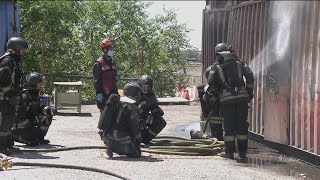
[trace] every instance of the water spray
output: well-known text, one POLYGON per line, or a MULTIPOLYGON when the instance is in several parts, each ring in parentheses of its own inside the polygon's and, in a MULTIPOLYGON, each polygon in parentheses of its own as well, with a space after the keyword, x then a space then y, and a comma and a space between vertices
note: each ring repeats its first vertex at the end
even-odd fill
POLYGON ((271 9, 270 13, 271 15, 269 24, 272 26, 268 27, 274 29, 270 30, 271 36, 262 50, 254 57, 249 65, 255 75, 259 74, 261 71, 265 71, 267 69, 272 65, 278 62, 283 61, 285 56, 288 52, 289 46, 291 42, 292 32, 291 28, 294 20, 294 18, 297 14, 298 7, 301 2, 291 1, 278 1, 274 2, 271 2, 271 9), (273 56, 266 61, 262 62, 263 57, 269 56, 268 52, 272 52, 273 56), (253 67, 259 66, 262 67, 262 63, 264 64, 263 69, 257 69, 253 67))

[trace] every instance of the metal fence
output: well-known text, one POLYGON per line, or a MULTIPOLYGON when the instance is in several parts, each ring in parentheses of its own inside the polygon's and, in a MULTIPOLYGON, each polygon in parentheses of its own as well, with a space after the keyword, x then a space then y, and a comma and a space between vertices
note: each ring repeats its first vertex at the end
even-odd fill
POLYGON ((239 56, 244 59, 249 63, 255 74, 255 83, 254 89, 255 95, 250 108, 249 116, 250 130, 260 135, 264 135, 264 124, 263 119, 264 113, 263 109, 265 109, 264 104, 264 89, 266 85, 265 78, 266 72, 265 63, 268 57, 268 50, 266 47, 269 37, 268 31, 269 3, 267 2, 262 3, 260 2, 247 2, 234 7, 231 12, 229 20, 227 43, 231 44, 239 56))
MULTIPOLYGON (((320 47, 319 43, 320 39, 320 1, 251 1, 239 4, 233 7, 228 16, 228 22, 224 24, 219 33, 221 37, 221 31, 228 32, 227 37, 227 42, 233 45, 237 54, 248 62, 255 75, 255 94, 249 114, 250 131, 261 136, 266 140, 292 146, 314 154, 320 155, 320 125, 319 121, 320 117, 319 82, 320 74, 319 69, 320 65, 319 61, 320 47)), ((208 28, 203 30, 203 52, 204 56, 203 67, 207 67, 212 62, 213 52, 212 48, 218 41, 217 32, 208 28), (205 37, 210 37, 207 41, 205 37)), ((208 19, 209 14, 216 11, 204 12, 204 24, 209 24, 216 29, 220 29, 221 25, 213 25, 219 20, 214 20, 208 19)), ((219 40, 225 40, 223 35, 219 40)), ((224 12, 220 8, 219 12, 224 12)))

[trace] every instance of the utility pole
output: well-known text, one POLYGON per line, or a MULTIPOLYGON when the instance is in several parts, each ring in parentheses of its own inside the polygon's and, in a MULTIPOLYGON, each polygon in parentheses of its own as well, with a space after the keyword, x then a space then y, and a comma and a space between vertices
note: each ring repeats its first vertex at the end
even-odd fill
POLYGON ((144 60, 144 47, 146 42, 145 37, 141 37, 140 39, 139 46, 139 58, 138 75, 139 77, 138 78, 143 74, 144 60))
POLYGON ((43 29, 43 32, 41 34, 41 65, 40 70, 42 75, 44 72, 44 63, 45 49, 45 33, 43 29))

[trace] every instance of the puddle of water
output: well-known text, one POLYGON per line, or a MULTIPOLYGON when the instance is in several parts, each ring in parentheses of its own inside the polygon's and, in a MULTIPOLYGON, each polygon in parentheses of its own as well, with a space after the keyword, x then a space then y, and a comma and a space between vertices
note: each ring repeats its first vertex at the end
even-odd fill
MULTIPOLYGON (((280 154, 276 151, 267 147, 251 141, 249 141, 249 145, 247 159, 246 163, 238 163, 239 166, 265 169, 271 171, 276 172, 280 174, 294 177, 298 179, 305 179, 316 180, 320 179, 320 168, 298 161, 298 160, 287 157, 280 154)), ((182 136, 190 138, 190 132, 192 129, 200 131, 200 123, 192 123, 190 124, 185 124, 179 125, 175 128, 175 132, 182 136)))
POLYGON ((283 175, 292 176, 298 179, 306 179, 315 180, 320 179, 320 168, 310 165, 288 157, 282 155, 273 150, 255 143, 251 142, 249 144, 249 148, 246 162, 240 164, 241 166, 259 168, 266 169, 283 175))

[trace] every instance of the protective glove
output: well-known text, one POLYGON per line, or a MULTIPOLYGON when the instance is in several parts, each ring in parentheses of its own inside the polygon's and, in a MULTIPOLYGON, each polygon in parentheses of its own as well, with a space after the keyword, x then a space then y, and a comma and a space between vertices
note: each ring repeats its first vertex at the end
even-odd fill
POLYGON ((100 93, 96 95, 96 99, 99 103, 103 103, 104 99, 104 97, 102 93, 100 93))
POLYGON ((254 95, 253 93, 253 89, 247 89, 249 96, 249 102, 253 99, 254 95))
POLYGON ((116 81, 120 80, 120 75, 116 75, 115 78, 116 81))
POLYGON ((139 118, 139 125, 141 130, 146 129, 144 128, 148 125, 146 125, 146 122, 143 118, 139 118))
POLYGON ((50 106, 45 106, 43 109, 43 114, 45 115, 52 116, 52 110, 50 106))
POLYGON ((148 103, 147 105, 146 101, 144 101, 138 105, 139 115, 143 115, 143 113, 147 111, 148 107, 148 103))

